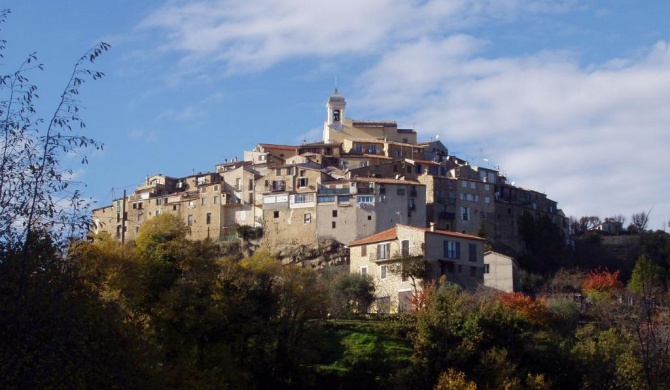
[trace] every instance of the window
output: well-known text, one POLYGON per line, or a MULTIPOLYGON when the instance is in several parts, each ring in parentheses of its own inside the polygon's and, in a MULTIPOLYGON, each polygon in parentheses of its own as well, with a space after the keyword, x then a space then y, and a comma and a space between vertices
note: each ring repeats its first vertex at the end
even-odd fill
POLYGON ((249 179, 248 182, 248 190, 251 191, 254 189, 254 181, 253 179, 249 179))
POLYGON ((340 110, 333 110, 333 121, 335 122, 339 122, 340 120, 340 110))
MULTIPOLYGON (((162 198, 157 198, 156 201, 156 205, 161 205, 162 203, 162 198)), ((117 208, 118 210, 118 205, 117 208)))
POLYGON ((458 267, 458 273, 462 273, 462 265, 459 264, 458 267))
MULTIPOLYGON (((120 201, 117 200, 116 203, 116 211, 117 213, 120 212, 121 208, 120 201)), ((159 205, 161 203, 158 203, 158 199, 157 198, 157 203, 155 204, 159 205)))
POLYGON ((490 197, 486 196, 485 198, 485 202, 486 204, 490 204, 490 197))
POLYGON ((372 216, 370 215, 368 215, 367 218, 367 220, 372 220, 372 216))
POLYGON ((307 195, 303 194, 296 194, 294 197, 294 203, 306 203, 307 201, 307 195))
POLYGON ((214 192, 217 192, 218 190, 218 185, 215 185, 213 189, 214 192))
POLYGON ((201 193, 205 193, 207 188, 208 187, 203 187, 205 186, 201 187, 201 193))
POLYGON ((405 187, 403 186, 398 186, 397 191, 397 195, 402 196, 406 195, 405 194, 405 187))
POLYGON ((470 186, 472 189, 476 189, 476 184, 475 182, 471 182, 470 185, 470 186))
POLYGON ((211 224, 211 220, 212 214, 208 212, 206 215, 206 224, 211 224))
POLYGON ((332 217, 335 218, 336 218, 338 213, 337 214, 337 210, 332 210, 332 217))
POLYGON ((408 256, 409 254, 409 240, 403 240, 401 243, 401 255, 404 256, 408 256))
POLYGON ((361 248, 361 256, 363 257, 367 256, 367 245, 362 245, 361 248))
POLYGON ((318 196, 317 199, 317 203, 330 203, 335 202, 336 197, 334 196, 318 196))
POLYGON ((242 179, 240 178, 236 178, 236 183, 235 188, 237 191, 241 191, 242 189, 242 179))
POLYGON ((473 266, 470 266, 470 276, 474 276, 473 277, 477 275, 477 267, 473 266))
POLYGON ((469 244, 468 249, 468 260, 471 262, 476 262, 477 260, 477 248, 476 244, 469 244))
POLYGON ((367 267, 361 267, 360 270, 361 270, 361 274, 362 276, 366 276, 367 274, 367 267))
POLYGON ((460 257, 460 243, 455 241, 445 240, 444 243, 444 257, 451 259, 459 259, 460 257))
POLYGON ((484 189, 485 191, 489 191, 490 189, 490 188, 489 184, 484 184, 484 189))
POLYGON ((307 224, 311 223, 311 213, 305 213, 304 216, 304 223, 307 224))
POLYGON ((465 221, 469 221, 470 219, 470 209, 467 207, 461 207, 461 212, 462 220, 465 221))
POLYGON ((193 215, 188 215, 187 220, 187 226, 190 227, 193 225, 193 215))
POLYGON ((412 198, 410 198, 408 202, 408 206, 409 210, 415 210, 416 208, 416 199, 412 198))
POLYGON ((374 203, 374 196, 371 196, 366 195, 362 196, 357 196, 357 203, 374 203))
POLYGON ((297 187, 299 188, 303 187, 307 187, 308 185, 308 178, 302 177, 297 179, 297 187))
POLYGON ((162 214, 162 210, 161 209, 157 209, 155 215, 157 216, 162 214))
POLYGON ((332 221, 332 229, 335 229, 336 227, 336 222, 334 221, 332 221))
POLYGON ((380 279, 386 279, 387 275, 387 265, 382 265, 380 268, 380 279))
POLYGON ((386 243, 384 244, 378 244, 377 247, 377 259, 389 259, 390 257, 390 243, 386 243))
POLYGON ((204 197, 202 198, 201 199, 201 205, 206 205, 206 198, 204 197))
POLYGON ((463 181, 462 182, 462 186, 463 188, 467 188, 467 182, 463 181))
POLYGON ((275 211, 273 212, 273 216, 276 220, 276 218, 279 218, 279 211, 275 211))
POLYGON ((218 204, 218 196, 214 196, 213 199, 213 204, 218 204))
POLYGON ((380 195, 379 198, 379 203, 385 203, 386 201, 386 195, 380 195))
POLYGON ((485 264, 484 267, 484 272, 485 274, 489 274, 490 272, 490 264, 485 264))
POLYGON ((275 170, 275 175, 277 176, 281 176, 281 169, 279 168, 275 170))

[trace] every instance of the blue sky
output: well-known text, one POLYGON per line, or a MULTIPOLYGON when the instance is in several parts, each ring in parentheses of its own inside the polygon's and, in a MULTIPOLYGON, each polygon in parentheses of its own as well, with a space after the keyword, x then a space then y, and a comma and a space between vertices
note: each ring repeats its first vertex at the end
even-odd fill
POLYGON ((46 69, 31 76, 40 89, 40 116, 48 118, 77 58, 99 40, 113 46, 95 65, 107 78, 87 84, 82 92, 88 136, 106 144, 103 152, 89 152, 89 165, 74 165, 75 177, 87 186, 82 191, 102 206, 143 181, 145 176, 160 173, 177 177, 212 170, 215 164, 237 156, 259 143, 295 144, 319 140, 327 99, 336 84, 347 99, 347 116, 358 119, 391 119, 406 127, 415 127, 422 141, 438 136, 452 152, 476 165, 498 166, 516 185, 546 192, 570 216, 623 214, 629 223, 632 213, 652 210, 650 228, 665 229, 670 218, 670 181, 669 166, 670 128, 670 1, 512 0, 404 0, 160 1, 8 0, 1 6, 13 11, 0 32, 8 42, 3 65, 5 73, 15 69, 28 54, 35 51, 46 69))

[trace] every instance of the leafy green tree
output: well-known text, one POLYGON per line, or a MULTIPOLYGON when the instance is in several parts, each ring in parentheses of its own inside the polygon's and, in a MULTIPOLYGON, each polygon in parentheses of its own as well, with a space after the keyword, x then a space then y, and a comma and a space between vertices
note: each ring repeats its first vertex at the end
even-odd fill
POLYGON ((368 275, 345 273, 334 279, 329 288, 330 296, 330 314, 336 317, 345 317, 349 316, 353 313, 367 313, 369 308, 375 300, 375 287, 372 278, 368 275))
POLYGON ((573 355, 577 361, 582 380, 582 389, 616 389, 627 388, 631 389, 644 388, 643 382, 642 367, 639 361, 632 352, 630 345, 633 339, 630 334, 619 328, 600 329, 591 323, 578 329, 576 336, 576 342, 572 350, 573 355))
POLYGON ((645 254, 642 254, 635 263, 631 277, 628 282, 627 286, 629 290, 643 297, 643 299, 651 299, 663 292, 663 276, 664 272, 663 268, 650 261, 645 254))

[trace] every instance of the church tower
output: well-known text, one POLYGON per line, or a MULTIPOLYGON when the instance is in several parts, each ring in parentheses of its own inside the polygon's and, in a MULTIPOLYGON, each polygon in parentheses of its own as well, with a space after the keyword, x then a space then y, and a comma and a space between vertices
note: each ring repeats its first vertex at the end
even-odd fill
POLYGON ((339 94, 337 88, 336 88, 333 94, 330 96, 326 105, 327 111, 327 117, 324 123, 323 137, 324 143, 329 143, 333 141, 330 135, 331 131, 338 132, 342 130, 344 119, 344 115, 346 104, 345 98, 339 94))

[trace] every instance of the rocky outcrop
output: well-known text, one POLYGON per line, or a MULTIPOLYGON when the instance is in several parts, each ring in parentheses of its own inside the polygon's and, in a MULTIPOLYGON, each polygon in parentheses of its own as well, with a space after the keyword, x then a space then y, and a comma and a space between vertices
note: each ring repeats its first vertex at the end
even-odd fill
POLYGON ((349 250, 342 244, 334 240, 322 240, 318 244, 291 246, 289 245, 276 247, 272 249, 271 254, 284 264, 299 264, 305 267, 320 269, 325 267, 347 265, 349 260, 349 250))

